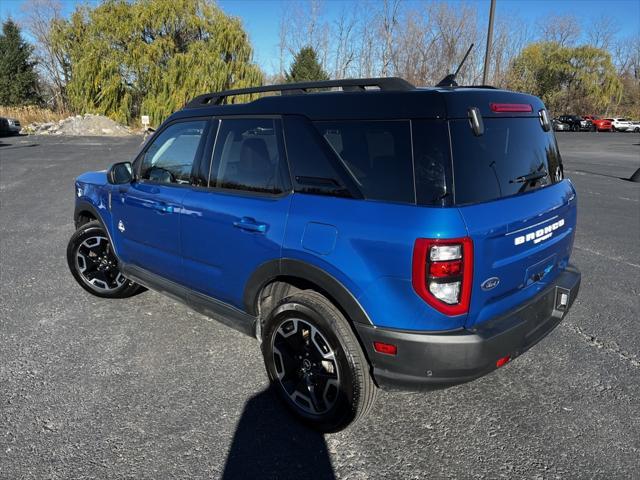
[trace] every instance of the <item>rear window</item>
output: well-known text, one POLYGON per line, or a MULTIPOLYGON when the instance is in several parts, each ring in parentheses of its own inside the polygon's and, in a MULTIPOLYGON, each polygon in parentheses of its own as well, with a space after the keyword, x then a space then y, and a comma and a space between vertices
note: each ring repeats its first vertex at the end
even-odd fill
POLYGON ((455 200, 457 204, 464 204, 488 201, 522 193, 546 186, 562 180, 563 176, 561 159, 553 133, 543 131, 538 118, 484 118, 484 135, 474 136, 467 119, 450 121, 455 189, 455 200))
POLYGON ((366 199, 407 203, 415 203, 415 196, 413 172, 413 162, 411 148, 411 133, 409 121, 325 121, 315 122, 315 126, 343 163, 366 199))

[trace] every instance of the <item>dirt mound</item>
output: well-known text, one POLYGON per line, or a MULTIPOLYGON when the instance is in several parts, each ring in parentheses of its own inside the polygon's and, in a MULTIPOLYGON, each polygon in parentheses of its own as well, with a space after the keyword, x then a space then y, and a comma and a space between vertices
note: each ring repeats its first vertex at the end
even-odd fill
POLYGON ((132 135, 131 131, 128 127, 121 125, 105 116, 89 114, 85 114, 66 118, 58 122, 40 123, 34 123, 30 124, 23 129, 22 133, 42 135, 58 135, 81 136, 125 136, 132 135))

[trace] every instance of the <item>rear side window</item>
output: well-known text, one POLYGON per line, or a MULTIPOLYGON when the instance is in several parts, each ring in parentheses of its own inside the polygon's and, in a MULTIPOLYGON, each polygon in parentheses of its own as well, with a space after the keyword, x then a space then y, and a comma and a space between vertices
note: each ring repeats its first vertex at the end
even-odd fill
POLYGON ((410 123, 406 121, 323 121, 315 123, 316 128, 343 163, 366 199, 408 203, 415 203, 415 198, 410 123))
POLYGON ((457 204, 464 204, 488 201, 529 191, 561 181, 563 177, 562 163, 553 132, 543 132, 538 117, 534 118, 484 118, 484 134, 476 137, 469 126, 468 120, 455 120, 450 123, 455 189, 455 200, 457 204))
POLYGON ((319 136, 310 122, 305 118, 294 116, 286 116, 284 120, 286 148, 292 174, 295 191, 301 193, 352 198, 358 189, 349 182, 348 174, 340 164, 328 145, 319 136))
POLYGON ((450 206, 453 202, 451 182, 451 163, 449 141, 449 134, 446 122, 433 120, 412 120, 412 132, 414 152, 416 196, 418 205, 435 206, 450 206))
POLYGON ((282 150, 277 126, 275 119, 223 119, 221 123, 216 141, 209 182, 209 187, 273 194, 281 194, 284 190, 284 185, 282 164, 283 160, 282 150))

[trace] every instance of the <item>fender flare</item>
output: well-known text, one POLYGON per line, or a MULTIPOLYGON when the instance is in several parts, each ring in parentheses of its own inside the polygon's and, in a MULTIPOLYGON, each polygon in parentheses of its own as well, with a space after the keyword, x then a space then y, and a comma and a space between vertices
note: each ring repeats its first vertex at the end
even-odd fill
POLYGON ((350 320, 356 323, 367 325, 373 325, 368 315, 355 297, 343 284, 330 274, 318 267, 303 261, 289 258, 269 261, 259 266, 246 283, 243 296, 243 303, 246 312, 254 316, 258 316, 258 306, 259 294, 267 284, 281 277, 293 277, 313 283, 326 293, 346 314, 350 320))
POLYGON ((113 248, 114 253, 118 259, 119 257, 116 246, 113 241, 112 235, 110 229, 108 225, 99 211, 93 204, 88 201, 84 200, 78 200, 75 205, 74 212, 74 224, 77 230, 79 227, 78 222, 80 216, 82 212, 88 212, 95 217, 97 221, 101 224, 105 231, 113 248))
POLYGON ((106 225, 104 220, 98 210, 89 202, 85 200, 78 200, 75 205, 74 212, 74 222, 77 229, 78 225, 79 218, 82 212, 88 212, 96 218, 106 229, 106 225))

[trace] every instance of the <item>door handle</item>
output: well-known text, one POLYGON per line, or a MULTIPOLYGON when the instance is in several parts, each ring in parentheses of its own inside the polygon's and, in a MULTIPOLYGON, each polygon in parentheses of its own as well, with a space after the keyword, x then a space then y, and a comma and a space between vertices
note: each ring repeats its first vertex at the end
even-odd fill
POLYGON ((244 230, 254 232, 261 233, 265 233, 267 230, 267 224, 254 221, 255 219, 248 217, 244 217, 239 221, 234 221, 233 223, 234 227, 244 230))
POLYGON ((174 206, 172 205, 167 204, 163 202, 155 202, 151 204, 151 208, 161 214, 173 213, 174 211, 174 206))

